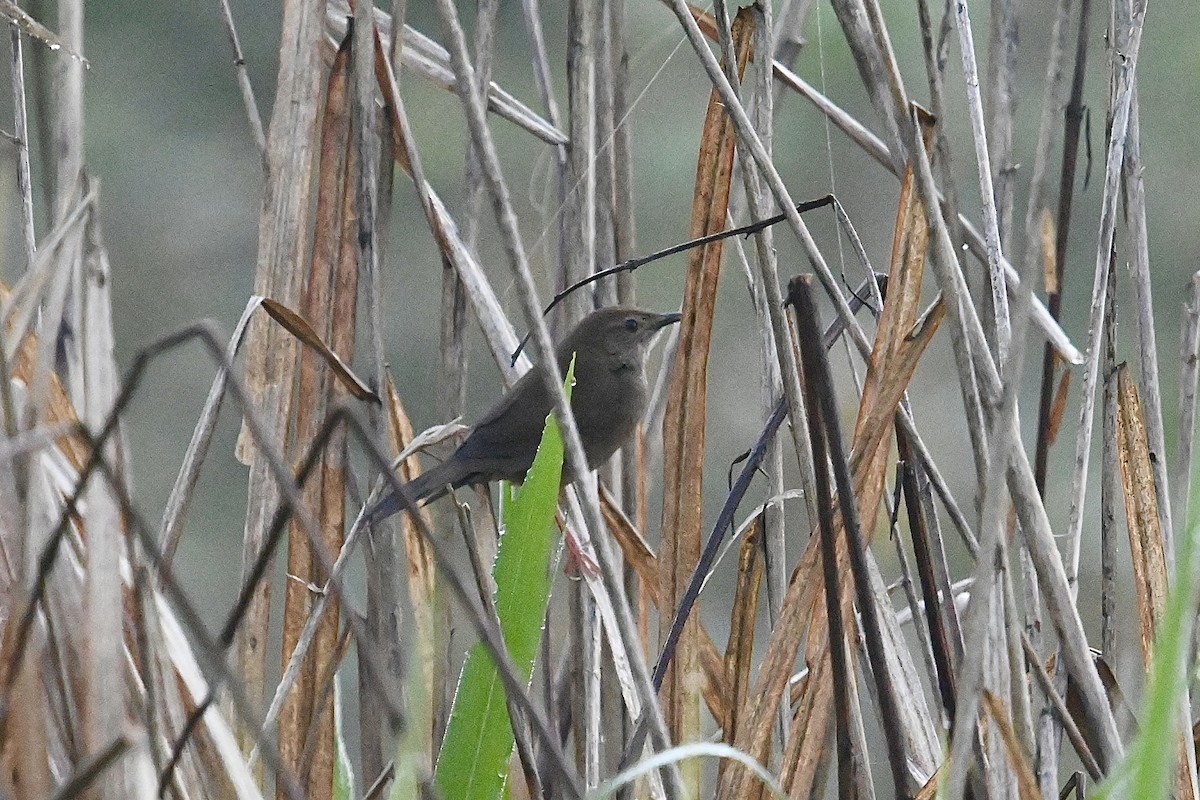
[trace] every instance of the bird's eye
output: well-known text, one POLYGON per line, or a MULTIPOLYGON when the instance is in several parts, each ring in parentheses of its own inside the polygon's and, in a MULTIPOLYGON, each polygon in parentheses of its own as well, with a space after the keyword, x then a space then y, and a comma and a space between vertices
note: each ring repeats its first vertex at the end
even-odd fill
POLYGON ((638 329, 638 322, 635 318, 627 318, 624 322, 624 326, 627 331, 633 332, 638 329))

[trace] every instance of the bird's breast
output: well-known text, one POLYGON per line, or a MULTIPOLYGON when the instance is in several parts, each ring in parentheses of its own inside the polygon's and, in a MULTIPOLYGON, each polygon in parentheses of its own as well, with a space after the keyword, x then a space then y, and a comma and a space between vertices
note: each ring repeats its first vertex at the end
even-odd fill
POLYGON ((648 387, 640 369, 618 369, 614 370, 590 371, 578 377, 572 396, 572 407, 590 467, 598 467, 625 443, 642 417, 647 403, 648 387))

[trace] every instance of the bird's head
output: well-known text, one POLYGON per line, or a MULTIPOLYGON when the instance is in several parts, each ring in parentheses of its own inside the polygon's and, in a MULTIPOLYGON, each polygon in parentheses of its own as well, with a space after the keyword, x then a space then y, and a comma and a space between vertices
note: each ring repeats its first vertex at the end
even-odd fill
POLYGON ((599 310, 584 318, 566 338, 560 348, 560 354, 570 358, 570 353, 591 354, 604 358, 614 369, 634 367, 640 367, 648 345, 661 329, 680 320, 680 313, 663 314, 631 307, 618 306, 599 310))

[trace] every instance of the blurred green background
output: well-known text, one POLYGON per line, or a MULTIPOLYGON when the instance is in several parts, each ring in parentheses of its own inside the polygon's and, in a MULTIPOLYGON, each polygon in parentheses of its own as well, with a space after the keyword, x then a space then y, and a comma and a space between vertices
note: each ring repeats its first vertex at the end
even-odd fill
MULTIPOLYGON (((229 332, 252 291, 261 183, 260 166, 246 120, 216 2, 172 3, 107 0, 87 8, 87 164, 101 182, 104 231, 111 258, 120 364, 154 339, 196 318, 214 318, 229 332)), ((1184 286, 1200 255, 1200 228, 1193 208, 1195 155, 1200 152, 1200 52, 1195 43, 1194 6, 1178 0, 1151 3, 1139 66, 1143 150, 1169 453, 1174 458, 1179 318, 1184 286)), ((708 83, 670 12, 654 0, 628 0, 634 156, 638 252, 648 252, 687 238, 699 130, 708 96, 708 83)), ((440 263, 406 178, 399 176, 386 265, 387 355, 417 429, 444 421, 436 404, 440 263)), ((803 100, 784 91, 777 110, 776 160, 798 201, 835 191, 853 219, 877 270, 887 267, 899 183, 859 151, 803 100)), ((760 427, 757 338, 741 268, 726 259, 710 369, 708 461, 705 467, 711 520, 724 497, 727 464, 752 444, 760 427)), ((215 367, 195 345, 157 362, 128 415, 138 504, 151 521, 158 520, 215 367)), ((240 417, 228 404, 186 530, 178 572, 214 623, 225 613, 239 578, 246 475, 231 455, 240 417)), ((1079 347, 1086 345, 1086 313, 1094 266, 1107 94, 1104 8, 1094 8, 1086 99, 1091 113, 1092 182, 1078 182, 1075 221, 1067 271, 1064 325, 1079 347)), ((960 399, 942 332, 912 386, 916 416, 965 508, 974 508, 973 483, 960 399)), ((429 178, 454 210, 462 199, 464 133, 458 99, 408 74, 401 81, 429 178)), ((493 116, 494 130, 535 265, 547 275, 546 231, 548 148, 493 116)), ((825 5, 811 16, 796 71, 875 130, 879 129, 832 11, 825 5)), ((1017 220, 1022 220, 1050 28, 1048 3, 1020 5, 1017 220)), ((279 3, 234 1, 233 8, 264 119, 270 114, 279 26, 279 3)), ((978 185, 967 124, 957 42, 952 33, 947 90, 952 110, 947 121, 964 210, 978 218, 978 185)), ((539 108, 518 3, 505 3, 494 79, 534 108, 539 108)), ((929 103, 914 3, 885 3, 885 14, 910 96, 929 103)), ((645 305, 661 309, 679 307, 684 260, 677 257, 639 272, 639 295, 645 305)), ((1051 521, 1063 527, 1077 412, 1070 411, 1053 462, 1051 521)), ((552 51, 560 108, 565 108, 565 3, 546 3, 545 31, 552 51)), ((477 413, 497 391, 497 376, 472 331, 471 404, 477 413)), ((520 319, 489 217, 479 252, 508 308, 520 319)), ((836 266, 843 249, 827 211, 811 215, 810 224, 825 255, 836 266)), ((1085 599, 1097 576, 1098 515, 1091 510, 1086 534, 1085 599)), ((784 276, 808 269, 785 227, 777 236, 784 276)), ((1122 270, 1122 358, 1135 356, 1131 308, 1122 270)), ((410 23, 439 40, 438 24, 424 3, 411 3, 410 23)), ((986 5, 972 4, 980 64, 986 64, 986 5)), ((1029 369, 1023 411, 1027 432, 1036 418, 1036 375, 1029 369)), ((7 146, 9 213, 15 196, 12 145, 7 146)), ((49 2, 30 9, 55 28, 49 2)), ((1040 365, 1041 340, 1033 339, 1028 363, 1040 365)), ((1099 606, 1084 599, 1086 621, 1094 625, 1099 606)), ((847 249, 844 264, 855 283, 859 273, 847 249)), ((1075 409, 1083 372, 1076 370, 1071 409, 1075 409)), ((19 252, 19 235, 10 224, 10 252, 19 252)), ((793 522, 788 534, 800 542, 808 534, 793 522)), ((890 564, 892 552, 882 541, 876 551, 890 564)), ((846 426, 853 421, 853 405, 846 402, 846 426)), ((834 368, 846 375, 844 356, 834 368)))

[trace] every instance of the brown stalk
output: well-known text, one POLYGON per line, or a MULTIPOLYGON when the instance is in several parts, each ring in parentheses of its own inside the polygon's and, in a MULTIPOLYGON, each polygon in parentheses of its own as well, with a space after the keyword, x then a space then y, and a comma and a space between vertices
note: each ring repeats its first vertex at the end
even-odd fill
MULTIPOLYGON (((659 563, 658 558, 635 527, 618 507, 610 492, 605 489, 601 493, 601 508, 608 528, 620 546, 624 558, 639 578, 643 597, 655 607, 660 607, 659 563)), ((723 727, 728 711, 728 700, 730 693, 724 662, 716 646, 706 628, 700 623, 700 660, 705 682, 702 690, 710 712, 719 726, 723 727)))
MULTIPOLYGON (((27 647, 20 643, 22 618, 13 604, 0 634, 0 651, 7 655, 0 663, 0 686, 10 687, 7 706, 22 710, 17 714, 5 714, 0 726, 0 765, 3 769, 2 787, 16 795, 11 778, 19 774, 21 792, 33 796, 48 796, 53 783, 46 755, 49 751, 46 720, 51 706, 40 672, 41 654, 47 644, 38 636, 27 647), (14 660, 18 645, 24 648, 24 654, 14 660)), ((48 371, 47 397, 42 416, 43 424, 69 423, 79 425, 76 411, 58 375, 48 371)), ((31 387, 38 359, 39 341, 35 332, 29 332, 21 343, 11 363, 12 377, 31 387)), ((77 472, 88 459, 88 448, 78 437, 65 435, 56 438, 55 445, 77 472)), ((6 531, 3 537, 6 542, 15 542, 28 532, 6 531)), ((0 301, 7 303, 11 295, 9 288, 0 281, 0 301)))
MULTIPOLYGON (((309 781, 310 786, 309 797, 332 797, 332 785, 333 753, 322 754, 326 740, 333 741, 327 732, 333 729, 333 712, 334 688, 337 671, 340 666, 352 637, 352 631, 347 626, 335 638, 333 652, 327 655, 327 660, 318 665, 314 685, 314 713, 305 736, 303 755, 304 762, 310 764, 309 781), (329 789, 322 789, 324 779, 328 781, 329 789)), ((314 646, 320 644, 320 639, 314 641, 314 646)))
POLYGON ((1005 755, 1017 778, 1018 796, 1023 800, 1036 800, 1042 796, 1039 790, 1037 781, 1011 720, 1001 701, 989 691, 985 690, 981 697, 982 705, 999 732, 1005 755))
MULTIPOLYGON (((781 782, 791 797, 803 797, 811 795, 800 794, 807 788, 817 784, 820 776, 825 773, 831 752, 827 745, 832 703, 826 702, 813 689, 814 683, 830 682, 831 663, 829 658, 819 658, 809 662, 809 672, 800 685, 798 695, 792 701, 792 722, 780 772, 781 782)), ((736 795, 723 793, 722 797, 732 797, 736 795)))
MULTIPOLYGON (((42 421, 48 425, 66 424, 73 427, 79 422, 79 417, 59 376, 52 371, 49 375, 46 404, 42 414, 42 421)), ((29 331, 17 348, 10 365, 11 377, 29 386, 33 385, 33 375, 36 367, 39 338, 35 331, 29 331)), ((77 472, 88 459, 88 451, 86 445, 78 436, 63 434, 55 438, 55 445, 68 460, 77 472)), ((7 304, 12 296, 12 289, 0 280, 0 304, 7 304)))
POLYGON ((1167 571, 1149 448, 1139 393, 1130 376, 1128 365, 1123 363, 1117 367, 1117 427, 1119 460, 1135 583, 1134 587, 1139 612, 1140 638, 1144 663, 1148 666, 1156 631, 1162 616, 1167 596, 1167 571))
MULTIPOLYGON (((49 707, 49 700, 38 669, 43 643, 32 642, 26 649, 25 657, 16 664, 5 658, 6 674, 15 671, 14 677, 5 676, 4 685, 10 687, 10 703, 25 713, 7 715, 0 733, 1 752, 3 756, 3 782, 6 792, 16 792, 15 778, 19 776, 21 789, 33 796, 47 796, 53 784, 46 755, 48 750, 46 719, 49 707)), ((11 654, 20 618, 13 614, 8 619, 4 629, 4 651, 11 654)))
POLYGON ((383 95, 384 109, 388 119, 393 148, 392 155, 398 166, 411 177, 413 176, 413 166, 408 156, 403 127, 399 122, 396 74, 394 74, 377 27, 375 33, 375 59, 376 79, 383 95))
MULTIPOLYGON (((728 711, 722 729, 722 739, 730 744, 736 740, 740 714, 749 692, 754 640, 759 600, 765 567, 762 546, 764 518, 761 513, 755 518, 740 547, 738 565, 738 577, 731 610, 730 633, 724 660, 730 694, 727 705, 728 711)), ((727 762, 722 761, 718 771, 724 772, 727 762)))
MULTIPOLYGON (((901 191, 888 280, 888 296, 882 311, 864 385, 851 460, 852 468, 855 456, 867 453, 886 454, 884 438, 890 429, 896 409, 919 359, 945 313, 944 305, 940 300, 924 318, 921 330, 914 329, 921 317, 921 288, 930 238, 923 205, 915 189, 912 167, 906 169, 901 191)), ((871 520, 880 500, 876 496, 873 501, 863 505, 864 521, 871 520)), ((882 464, 872 467, 881 476, 873 483, 875 492, 882 492, 882 464)), ((926 131, 926 147, 932 134, 930 126, 926 131)))
MULTIPOLYGON (((912 330, 919 316, 920 288, 928 237, 924 211, 909 176, 901 195, 887 298, 882 312, 864 386, 850 456, 850 466, 865 537, 871 537, 882 494, 888 453, 885 438, 918 361, 937 328, 945 306, 940 302, 919 331, 912 330)), ((767 703, 776 702, 790 673, 789 659, 794 657, 802 626, 811 614, 806 660, 813 671, 829 657, 825 611, 816 600, 823 584, 817 565, 816 539, 810 541, 790 584, 783 612, 767 651, 738 746, 761 760, 765 757, 773 716, 767 703), (802 609, 793 615, 789 606, 802 602, 802 609)), ((784 773, 793 793, 803 797, 814 790, 821 750, 825 747, 832 691, 829 680, 807 682, 804 689, 815 697, 801 701, 816 710, 809 720, 797 720, 796 769, 785 763, 784 773)), ((730 796, 735 796, 747 785, 735 777, 730 796)), ((849 569, 844 550, 839 557, 840 570, 849 569)), ((745 775, 743 770, 730 770, 729 776, 745 775)), ((843 602, 851 602, 847 592, 843 602)))
MULTIPOLYGON (((316 164, 317 132, 315 124, 321 93, 320 51, 323 32, 322 3, 290 3, 283 8, 279 67, 264 160, 266 164, 254 293, 295 308, 300 298, 309 230, 310 189, 316 164)), ((248 338, 244 373, 253 404, 269 420, 271 440, 281 444, 288 440, 296 367, 296 341, 276 326, 260 323, 252 325, 248 338)), ((244 523, 243 570, 249 569, 262 547, 280 497, 280 488, 271 477, 269 460, 256 444, 247 424, 243 422, 236 456, 249 467, 247 511, 244 523)), ((270 582, 261 582, 238 634, 236 663, 249 697, 259 700, 265 687, 266 650, 269 640, 270 582)), ((253 742, 253 732, 239 729, 240 742, 247 751, 253 742)))
MULTIPOLYGON (((1061 314, 1066 261, 1067 240, 1072 214, 1077 160, 1084 117, 1083 93, 1087 54, 1091 0, 1082 0, 1078 14, 1079 24, 1070 96, 1064 111, 1063 153, 1059 184, 1059 202, 1056 222, 1043 222, 1043 237, 1053 234, 1053 247, 1048 241, 1043 247, 1045 269, 1048 275, 1053 270, 1054 281, 1047 283, 1047 307, 1052 318, 1057 320, 1061 314)), ((1035 452, 1035 480, 1040 492, 1044 495, 1048 464, 1049 451, 1052 441, 1049 431, 1052 408, 1051 388, 1059 357, 1047 346, 1043 353, 1041 393, 1039 405, 1038 441, 1035 452)))
MULTIPOLYGON (((40 558, 35 552, 5 551, 16 562, 4 565, 14 579, 0 596, 8 610, 0 637, 0 688, 0 770, 0 788, 17 796, 33 796, 40 790, 48 796, 55 780, 47 758, 52 740, 65 738, 68 752, 79 759, 89 746, 80 740, 83 725, 76 703, 99 686, 80 673, 77 652, 65 653, 67 631, 72 619, 95 637, 100 631, 80 613, 80 592, 95 576, 76 582, 73 575, 57 568, 42 549, 40 558), (31 625, 39 602, 44 612, 44 625, 31 625), (35 587, 31 597, 24 599, 26 580, 35 587), (36 574, 30 574, 27 563, 35 565, 36 574), (64 606, 71 618, 63 620, 64 606)), ((94 455, 85 441, 73 432, 80 426, 79 415, 58 374, 52 369, 42 370, 37 363, 42 342, 34 330, 27 331, 11 362, 12 378, 33 387, 36 373, 44 383, 44 401, 37 426, 56 426, 72 433, 54 437, 53 445, 78 474, 94 455)), ((58 532, 42 543, 40 531, 12 529, 0 533, 6 547, 49 547, 58 532)), ((120 545, 89 536, 81 514, 73 514, 75 528, 85 543, 94 540, 112 549, 112 560, 121 552, 120 545)), ((106 536, 121 535, 114 507, 104 521, 96 520, 94 507, 87 519, 110 527, 106 536)), ((120 596, 105 601, 104 606, 117 605, 104 611, 120 625, 120 596)), ((104 703, 124 704, 124 692, 114 692, 104 703)), ((13 293, 0 281, 0 300, 8 302, 13 293)), ((120 648, 121 636, 116 634, 105 649, 120 648)), ((122 665, 109 665, 114 679, 119 680, 122 665)), ((61 542, 51 551, 51 558, 67 549, 61 542)), ((106 489, 97 486, 90 491, 97 500, 106 489)), ((110 578, 121 581, 113 561, 110 578)), ((27 520, 23 511, 16 519, 27 520)), ((15 425, 16 417, 7 417, 15 425)))
MULTIPOLYGON (((329 316, 330 350, 341 355, 344 362, 352 361, 355 348, 361 228, 364 222, 357 197, 361 170, 367 166, 355 141, 347 141, 341 196, 339 248, 333 274, 329 307, 322 312, 329 316)), ((346 489, 346 436, 343 429, 334 432, 322 458, 320 521, 326 553, 340 553, 345 541, 346 489)), ((332 792, 336 751, 332 691, 322 691, 319 681, 314 684, 316 690, 312 724, 320 723, 309 781, 309 797, 322 798, 332 792)), ((345 654, 339 643, 339 605, 337 596, 330 598, 329 612, 324 616, 313 645, 311 657, 328 673, 331 687, 333 675, 345 654)), ((339 374, 337 370, 326 370, 325 380, 327 403, 332 406, 343 405, 354 393, 347 390, 345 382, 331 379, 339 374)), ((312 571, 317 580, 325 581, 328 577, 314 556, 312 571)), ((317 222, 319 232, 323 219, 321 199, 318 195, 317 222)), ((368 642, 358 648, 372 647, 374 643, 368 642)), ((320 678, 323 674, 319 668, 314 677, 320 678)), ((362 39, 355 39, 356 48, 362 39)))
MULTIPOLYGON (((873 525, 873 518, 879 507, 881 485, 852 485, 849 463, 842 445, 831 374, 817 321, 818 312, 812 296, 811 277, 803 276, 789 283, 789 301, 796 309, 804 370, 804 387, 818 488, 818 508, 821 512, 821 540, 829 626, 828 649, 833 657, 835 685, 833 689, 839 707, 842 703, 838 681, 854 682, 851 674, 839 674, 839 650, 841 642, 837 635, 842 619, 853 619, 848 586, 838 590, 840 602, 834 603, 835 587, 830 583, 845 571, 839 570, 833 513, 825 501, 828 479, 822 473, 831 467, 836 483, 836 507, 840 517, 838 524, 848 557, 855 601, 858 609, 870 673, 875 685, 875 698, 881 720, 896 796, 909 797, 909 720, 902 717, 895 685, 903 678, 894 674, 884 644, 878 604, 871 586, 868 540, 863 528, 873 525), (871 514, 860 516, 856 499, 869 496, 871 514), (828 447, 828 464, 822 453, 828 447)), ((884 464, 888 452, 881 447, 873 463, 884 464)), ((841 781, 842 792, 850 784, 841 781)))
POLYGON ((947 763, 943 762, 936 772, 932 775, 913 797, 913 800, 936 800, 938 789, 945 777, 944 773, 948 767, 947 763))
MULTIPOLYGON (((702 482, 706 424, 707 370, 722 246, 718 241, 690 252, 676 357, 663 423, 664 469, 662 529, 665 533, 659 555, 660 577, 660 618, 664 636, 687 588, 700 555, 703 518, 702 482)), ((710 96, 701 138, 690 235, 691 239, 724 229, 728 207, 736 138, 732 124, 715 89, 710 96)), ((691 674, 701 672, 696 613, 684 629, 676 654, 662 684, 661 700, 672 737, 678 742, 693 741, 701 736, 698 691, 688 688, 691 674)), ((744 73, 753 27, 749 13, 739 15, 734 31, 739 55, 738 73, 744 73)), ((700 778, 698 762, 689 764, 689 780, 697 787, 700 778)))
MULTIPOLYGON (((930 237, 923 206, 916 192, 911 165, 905 172, 899 204, 888 283, 888 298, 881 313, 863 388, 850 459, 854 480, 854 499, 861 504, 863 548, 873 534, 876 516, 880 507, 888 461, 889 439, 900 403, 919 360, 945 314, 945 306, 939 299, 929 311, 921 311, 921 287, 930 237)), ((918 749, 923 737, 920 731, 932 724, 923 703, 906 702, 898 706, 899 715, 884 720, 885 731, 898 733, 908 741, 908 755, 915 763, 932 771, 935 748, 918 749)), ((905 674, 890 658, 885 669, 882 661, 874 664, 875 678, 912 691, 914 687, 905 681, 905 674)), ((856 580, 860 593, 859 612, 868 613, 863 604, 875 601, 866 591, 866 571, 859 565, 856 580)), ((932 121, 925 117, 924 146, 930 148, 933 132, 932 121)), ((925 745, 932 743, 932 730, 925 730, 925 745)), ((894 764, 899 755, 894 746, 892 754, 894 764)), ((904 793, 904 785, 898 783, 895 791, 904 793)), ((911 699, 920 699, 920 687, 911 699)), ((844 537, 853 533, 844 529, 844 537)))
MULTIPOLYGON (((943 553, 935 554, 931 546, 920 495, 918 472, 919 466, 913 458, 911 444, 903 430, 896 428, 898 456, 903 464, 902 481, 905 506, 924 603, 924 607, 941 703, 948 720, 954 720, 956 711, 955 680, 955 658, 956 648, 952 645, 938 599, 939 589, 934 571, 934 558, 945 558, 943 553)), ((953 597, 947 597, 948 604, 953 605, 953 597)), ((961 642, 957 642, 957 649, 961 649, 961 642)))
MULTIPOLYGON (((831 387, 824 385, 807 352, 811 348, 801 337, 805 406, 807 411, 816 482, 822 564, 828 642, 825 652, 829 653, 832 666, 832 688, 837 750, 838 776, 837 790, 841 796, 857 796, 851 733, 851 727, 860 724, 852 707, 851 690, 855 680, 847 649, 842 585, 839 577, 846 572, 838 562, 842 551, 835 527, 834 512, 834 492, 829 474, 829 446, 826 441, 828 419, 824 419, 824 408, 817 394, 822 391, 831 391, 831 387)), ((811 298, 807 293, 797 292, 804 295, 801 305, 796 306, 797 315, 814 312, 811 298)), ((806 329, 813 327, 810 320, 805 320, 806 329)))
MULTIPOLYGON (((122 718, 126 692, 121 682, 119 573, 120 525, 109 493, 101 486, 86 487, 87 502, 75 516, 75 533, 93 547, 74 570, 58 568, 43 555, 61 552, 63 529, 37 510, 40 506, 57 515, 56 491, 42 489, 40 457, 25 455, 5 470, 6 522, 0 536, 3 540, 6 602, 0 604, 21 619, 6 635, 5 690, 21 677, 20 700, 28 700, 46 716, 29 720, 43 729, 29 732, 35 744, 18 743, 11 754, 21 761, 7 777, 18 793, 24 791, 20 768, 29 768, 34 782, 53 781, 45 753, 64 749, 72 760, 99 748, 122 718), (39 605, 44 614, 35 627, 33 617, 39 605), (85 532, 83 517, 96 526, 85 532), (28 695, 40 689, 46 700, 28 695)), ((93 383, 107 373, 108 363, 84 361, 92 353, 88 336, 111 338, 111 331, 98 331, 88 307, 67 301, 67 287, 83 285, 86 296, 94 294, 84 267, 85 229, 93 208, 91 199, 80 201, 80 194, 92 194, 71 174, 67 208, 58 209, 60 242, 45 248, 37 266, 17 286, 26 289, 24 304, 27 313, 40 315, 39 328, 48 334, 35 339, 26 323, 15 324, 12 306, 7 309, 10 325, 5 337, 33 343, 24 403, 18 414, 4 364, 5 414, 8 430, 31 432, 40 429, 55 376, 56 358, 80 419, 91 425, 101 404, 111 403, 111 397, 100 398, 93 383), (79 370, 83 362, 95 367, 95 376, 79 370), (29 284, 38 276, 44 280, 32 288, 29 284), (58 331, 74 330, 69 339, 58 331)), ((82 123, 69 98, 80 100, 78 79, 63 74, 58 135, 63 136, 61 159, 80 153, 81 141, 67 118, 82 123)), ((0 692, 0 727, 8 737, 25 733, 12 730, 13 697, 0 692)), ((82 12, 69 2, 59 9, 65 18, 82 12)), ((104 456, 113 457, 111 444, 104 456)))
MULTIPOLYGON (((322 122, 320 163, 313 247, 302 313, 321 340, 332 341, 341 304, 343 259, 357 254, 353 247, 343 247, 347 217, 353 217, 355 159, 351 143, 349 71, 351 52, 349 35, 341 44, 329 75, 325 110, 322 122)), ((332 716, 319 738, 312 760, 305 760, 305 737, 322 710, 316 707, 318 665, 327 665, 337 642, 338 606, 334 596, 295 684, 279 714, 279 743, 283 764, 306 782, 310 793, 322 798, 332 785, 332 716)), ((286 668, 311 610, 310 584, 322 585, 327 577, 317 568, 310 543, 296 520, 288 526, 288 579, 285 590, 281 671, 286 668)), ((331 384, 325 362, 309 347, 301 353, 295 420, 296 442, 311 442, 328 414, 331 384)), ((301 490, 305 506, 316 510, 327 552, 339 553, 343 539, 344 496, 330 457, 336 446, 320 457, 319 479, 308 482, 301 490), (337 498, 326 491, 337 488, 337 498), (326 480, 332 480, 335 486, 325 487, 326 480)))
POLYGON ((1052 446, 1057 439, 1066 411, 1071 381, 1071 372, 1064 371, 1055 392, 1049 416, 1046 437, 1049 446, 1052 446))
MULTIPOLYGON (((1162 522, 1160 517, 1153 459, 1140 394, 1131 376, 1128 364, 1123 363, 1117 367, 1117 421, 1118 453, 1134 577, 1134 586, 1139 612, 1141 643, 1144 665, 1149 668, 1155 635, 1162 618, 1169 592, 1167 564, 1162 522)), ((1190 746, 1186 734, 1179 743, 1180 769, 1176 795, 1181 798, 1193 797, 1185 748, 1190 746)))

